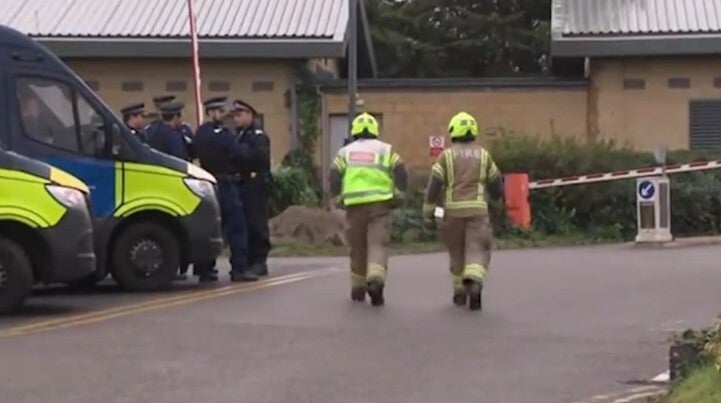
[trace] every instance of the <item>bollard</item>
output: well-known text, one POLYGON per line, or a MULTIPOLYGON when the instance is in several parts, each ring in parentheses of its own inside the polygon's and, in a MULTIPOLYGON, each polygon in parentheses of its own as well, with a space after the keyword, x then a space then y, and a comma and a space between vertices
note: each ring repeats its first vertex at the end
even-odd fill
POLYGON ((531 212, 529 198, 529 176, 525 173, 511 173, 504 176, 504 192, 507 214, 510 220, 514 225, 524 229, 531 229, 531 212))

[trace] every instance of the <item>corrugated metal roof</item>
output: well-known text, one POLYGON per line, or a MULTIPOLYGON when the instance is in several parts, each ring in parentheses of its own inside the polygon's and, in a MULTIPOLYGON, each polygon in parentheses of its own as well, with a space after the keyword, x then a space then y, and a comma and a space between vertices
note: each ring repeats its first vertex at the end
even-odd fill
MULTIPOLYGON (((9 26, 34 37, 178 37, 188 36, 187 2, 183 0, 2 0, 0 11, 0 24, 9 26)), ((348 0, 195 0, 193 4, 198 24, 198 36, 203 37, 257 39, 289 39, 293 38, 342 40, 348 24, 348 0)))
POLYGON ((624 35, 687 34, 721 33, 721 0, 554 0, 554 15, 554 22, 561 25, 557 27, 563 36, 624 35))

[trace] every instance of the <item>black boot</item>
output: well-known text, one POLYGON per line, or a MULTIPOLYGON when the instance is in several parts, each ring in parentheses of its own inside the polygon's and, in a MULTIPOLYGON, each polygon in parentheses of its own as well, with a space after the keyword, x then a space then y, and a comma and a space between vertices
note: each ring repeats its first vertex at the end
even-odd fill
POLYGON ((464 285, 466 288, 466 292, 469 296, 470 300, 469 305, 469 309, 473 311, 478 311, 482 310, 482 295, 483 283, 479 281, 464 280, 464 285))
POLYGON ((384 286, 381 281, 373 279, 369 281, 367 287, 367 291, 369 296, 371 300, 371 304, 374 306, 380 306, 384 305, 384 301, 383 290, 384 286))
POLYGON ((233 270, 230 274, 232 282, 253 282, 259 280, 258 276, 248 270, 238 271, 233 270))
POLYGON ((365 287, 353 287, 351 290, 351 299, 354 301, 361 302, 365 301, 366 289, 365 287))
POLYGON ((216 282, 219 280, 217 270, 207 270, 209 271, 202 272, 198 274, 199 280, 198 278, 199 283, 203 283, 216 282))
POLYGON ((250 271, 260 277, 268 276, 269 272, 268 271, 267 264, 265 263, 257 262, 259 263, 255 263, 250 267, 250 271))
POLYGON ((465 290, 466 289, 455 289, 453 295, 453 303, 458 306, 464 306, 466 305, 468 300, 468 296, 465 290))

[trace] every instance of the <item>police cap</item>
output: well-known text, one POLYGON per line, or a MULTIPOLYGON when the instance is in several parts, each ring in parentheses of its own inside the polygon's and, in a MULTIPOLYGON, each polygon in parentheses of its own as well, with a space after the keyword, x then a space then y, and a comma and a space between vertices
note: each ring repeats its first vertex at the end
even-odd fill
POLYGON ((160 105, 160 111, 164 114, 173 114, 178 113, 183 109, 185 105, 182 101, 174 100, 172 101, 166 102, 160 105))
POLYGON ((137 102, 139 103, 134 103, 126 105, 126 106, 121 109, 121 113, 125 116, 128 116, 140 114, 144 114, 145 112, 145 106, 143 102, 137 102))
POLYGON ((236 111, 246 110, 250 110, 253 114, 256 114, 256 110, 248 103, 242 100, 238 99, 237 99, 233 101, 233 109, 236 111))
POLYGON ((173 95, 168 95, 161 95, 153 97, 153 102, 157 105, 165 103, 174 100, 176 97, 173 95))
POLYGON ((209 110, 223 108, 226 106, 227 102, 227 96, 219 96, 221 97, 216 97, 210 98, 204 101, 203 104, 205 108, 209 110))

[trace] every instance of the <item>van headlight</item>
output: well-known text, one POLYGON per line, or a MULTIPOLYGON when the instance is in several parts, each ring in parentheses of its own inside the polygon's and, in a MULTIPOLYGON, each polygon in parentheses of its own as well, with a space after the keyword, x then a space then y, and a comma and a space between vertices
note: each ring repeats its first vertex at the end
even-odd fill
POLYGON ((54 185, 46 185, 46 188, 51 195, 60 203, 67 207, 84 207, 86 204, 86 200, 84 194, 80 191, 76 189, 54 185))
POLYGON ((208 198, 215 197, 215 193, 214 188, 212 183, 208 181, 195 178, 183 178, 184 182, 191 191, 200 197, 204 198, 208 198))

